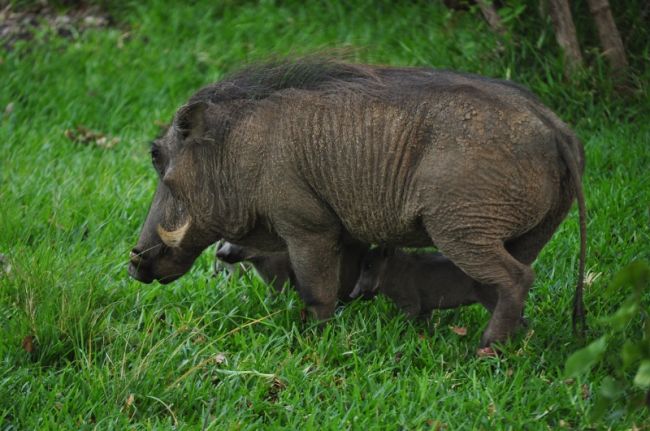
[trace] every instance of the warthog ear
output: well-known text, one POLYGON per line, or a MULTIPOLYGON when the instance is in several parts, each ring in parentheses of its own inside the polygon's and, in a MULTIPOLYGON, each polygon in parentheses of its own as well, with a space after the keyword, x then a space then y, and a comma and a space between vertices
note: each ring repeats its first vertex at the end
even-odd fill
POLYGON ((205 134, 207 124, 206 117, 206 112, 209 108, 209 104, 205 102, 198 102, 186 105, 180 108, 176 115, 176 127, 183 140, 191 136, 201 136, 205 134))

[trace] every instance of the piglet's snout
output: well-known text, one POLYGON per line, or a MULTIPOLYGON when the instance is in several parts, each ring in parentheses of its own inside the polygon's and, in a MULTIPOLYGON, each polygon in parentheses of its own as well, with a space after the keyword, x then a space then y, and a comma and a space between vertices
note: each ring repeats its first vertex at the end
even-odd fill
POLYGON ((220 245, 216 253, 217 258, 226 263, 233 264, 245 260, 239 248, 227 242, 220 245))

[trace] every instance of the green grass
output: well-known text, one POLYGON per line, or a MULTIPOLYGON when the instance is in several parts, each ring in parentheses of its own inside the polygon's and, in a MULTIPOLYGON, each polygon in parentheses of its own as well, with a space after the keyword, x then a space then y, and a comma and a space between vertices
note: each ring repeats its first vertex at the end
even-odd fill
POLYGON ((355 61, 401 65, 433 65, 524 81, 574 124, 586 147, 588 165, 584 183, 589 213, 589 273, 599 275, 587 288, 586 298, 593 337, 599 335, 598 317, 610 313, 624 296, 606 297, 600 293, 615 272, 635 257, 649 259, 650 121, 646 107, 636 103, 603 104, 604 97, 530 72, 495 55, 495 39, 474 15, 450 13, 437 4, 359 2, 353 9, 333 1, 301 7, 290 2, 213 7, 203 4, 170 7, 161 1, 120 11, 118 27, 88 31, 69 41, 41 30, 35 40, 0 54, 0 109, 12 104, 0 121, 0 250, 11 261, 11 272, 0 277, 0 429, 140 428, 225 429, 293 428, 298 429, 435 429, 443 423, 449 429, 543 429, 601 427, 624 429, 649 422, 648 412, 607 416, 602 424, 591 424, 587 417, 593 402, 590 392, 609 371, 601 367, 582 380, 564 380, 562 368, 568 355, 581 345, 571 334, 570 308, 576 276, 578 248, 577 214, 574 210, 535 263, 537 278, 526 309, 531 329, 507 346, 501 359, 478 359, 474 352, 488 316, 479 306, 434 314, 428 325, 408 322, 387 300, 349 304, 321 331, 298 322, 302 304, 294 292, 272 297, 269 288, 251 274, 211 277, 212 249, 205 252, 188 275, 170 285, 141 285, 126 275, 127 252, 134 245, 156 185, 146 145, 157 132, 156 120, 165 122, 192 92, 241 64, 266 57, 346 47, 355 61), (74 143, 63 133, 79 124, 121 139, 113 149, 74 143), (468 336, 457 336, 449 327, 467 326, 468 336), (21 345, 32 334, 35 348, 29 353, 21 345), (612 111, 620 114, 635 121, 612 121, 612 111))

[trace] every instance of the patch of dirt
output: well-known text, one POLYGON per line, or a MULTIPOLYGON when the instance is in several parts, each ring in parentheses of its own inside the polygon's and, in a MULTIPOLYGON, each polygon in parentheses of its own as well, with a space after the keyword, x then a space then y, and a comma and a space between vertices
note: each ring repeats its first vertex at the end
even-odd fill
POLYGON ((273 378, 270 388, 268 390, 266 398, 268 402, 274 403, 278 401, 280 392, 286 388, 286 384, 278 378, 273 378))
POLYGON ((451 326, 450 328, 452 331, 453 332, 459 336, 466 336, 467 334, 467 328, 465 327, 451 326))
POLYGON ((45 31, 63 38, 73 39, 88 29, 99 28, 104 28, 115 25, 115 21, 111 15, 96 5, 88 5, 81 2, 75 2, 68 8, 61 10, 56 8, 46 1, 39 1, 28 7, 17 9, 11 5, 0 7, 0 46, 6 50, 11 50, 18 41, 31 41, 37 32, 45 31))
POLYGON ((23 349, 28 353, 33 356, 36 352, 36 347, 37 349, 35 337, 34 335, 29 335, 25 337, 24 338, 21 344, 23 349))
POLYGON ((103 133, 88 128, 82 125, 78 125, 73 129, 69 129, 65 130, 64 135, 71 141, 80 144, 87 145, 91 145, 106 149, 110 149, 119 143, 120 139, 117 137, 110 137, 103 133))

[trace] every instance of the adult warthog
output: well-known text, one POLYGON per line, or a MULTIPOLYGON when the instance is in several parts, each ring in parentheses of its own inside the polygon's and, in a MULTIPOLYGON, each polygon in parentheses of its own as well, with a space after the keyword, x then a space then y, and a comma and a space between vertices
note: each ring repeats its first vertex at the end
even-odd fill
POLYGON ((288 250, 303 301, 318 319, 332 317, 351 244, 421 247, 433 244, 468 276, 497 290, 498 301, 481 341, 484 346, 507 339, 517 327, 534 275, 530 265, 566 215, 577 195, 580 210, 581 242, 580 275, 574 302, 574 317, 582 317, 582 274, 584 270, 585 229, 581 177, 584 165, 583 146, 569 128, 528 91, 510 82, 446 71, 352 65, 326 60, 305 59, 251 67, 198 91, 177 113, 167 133, 152 144, 151 157, 160 180, 138 243, 131 253, 130 275, 143 282, 169 282, 186 273, 203 249, 220 239, 266 251, 288 250))

